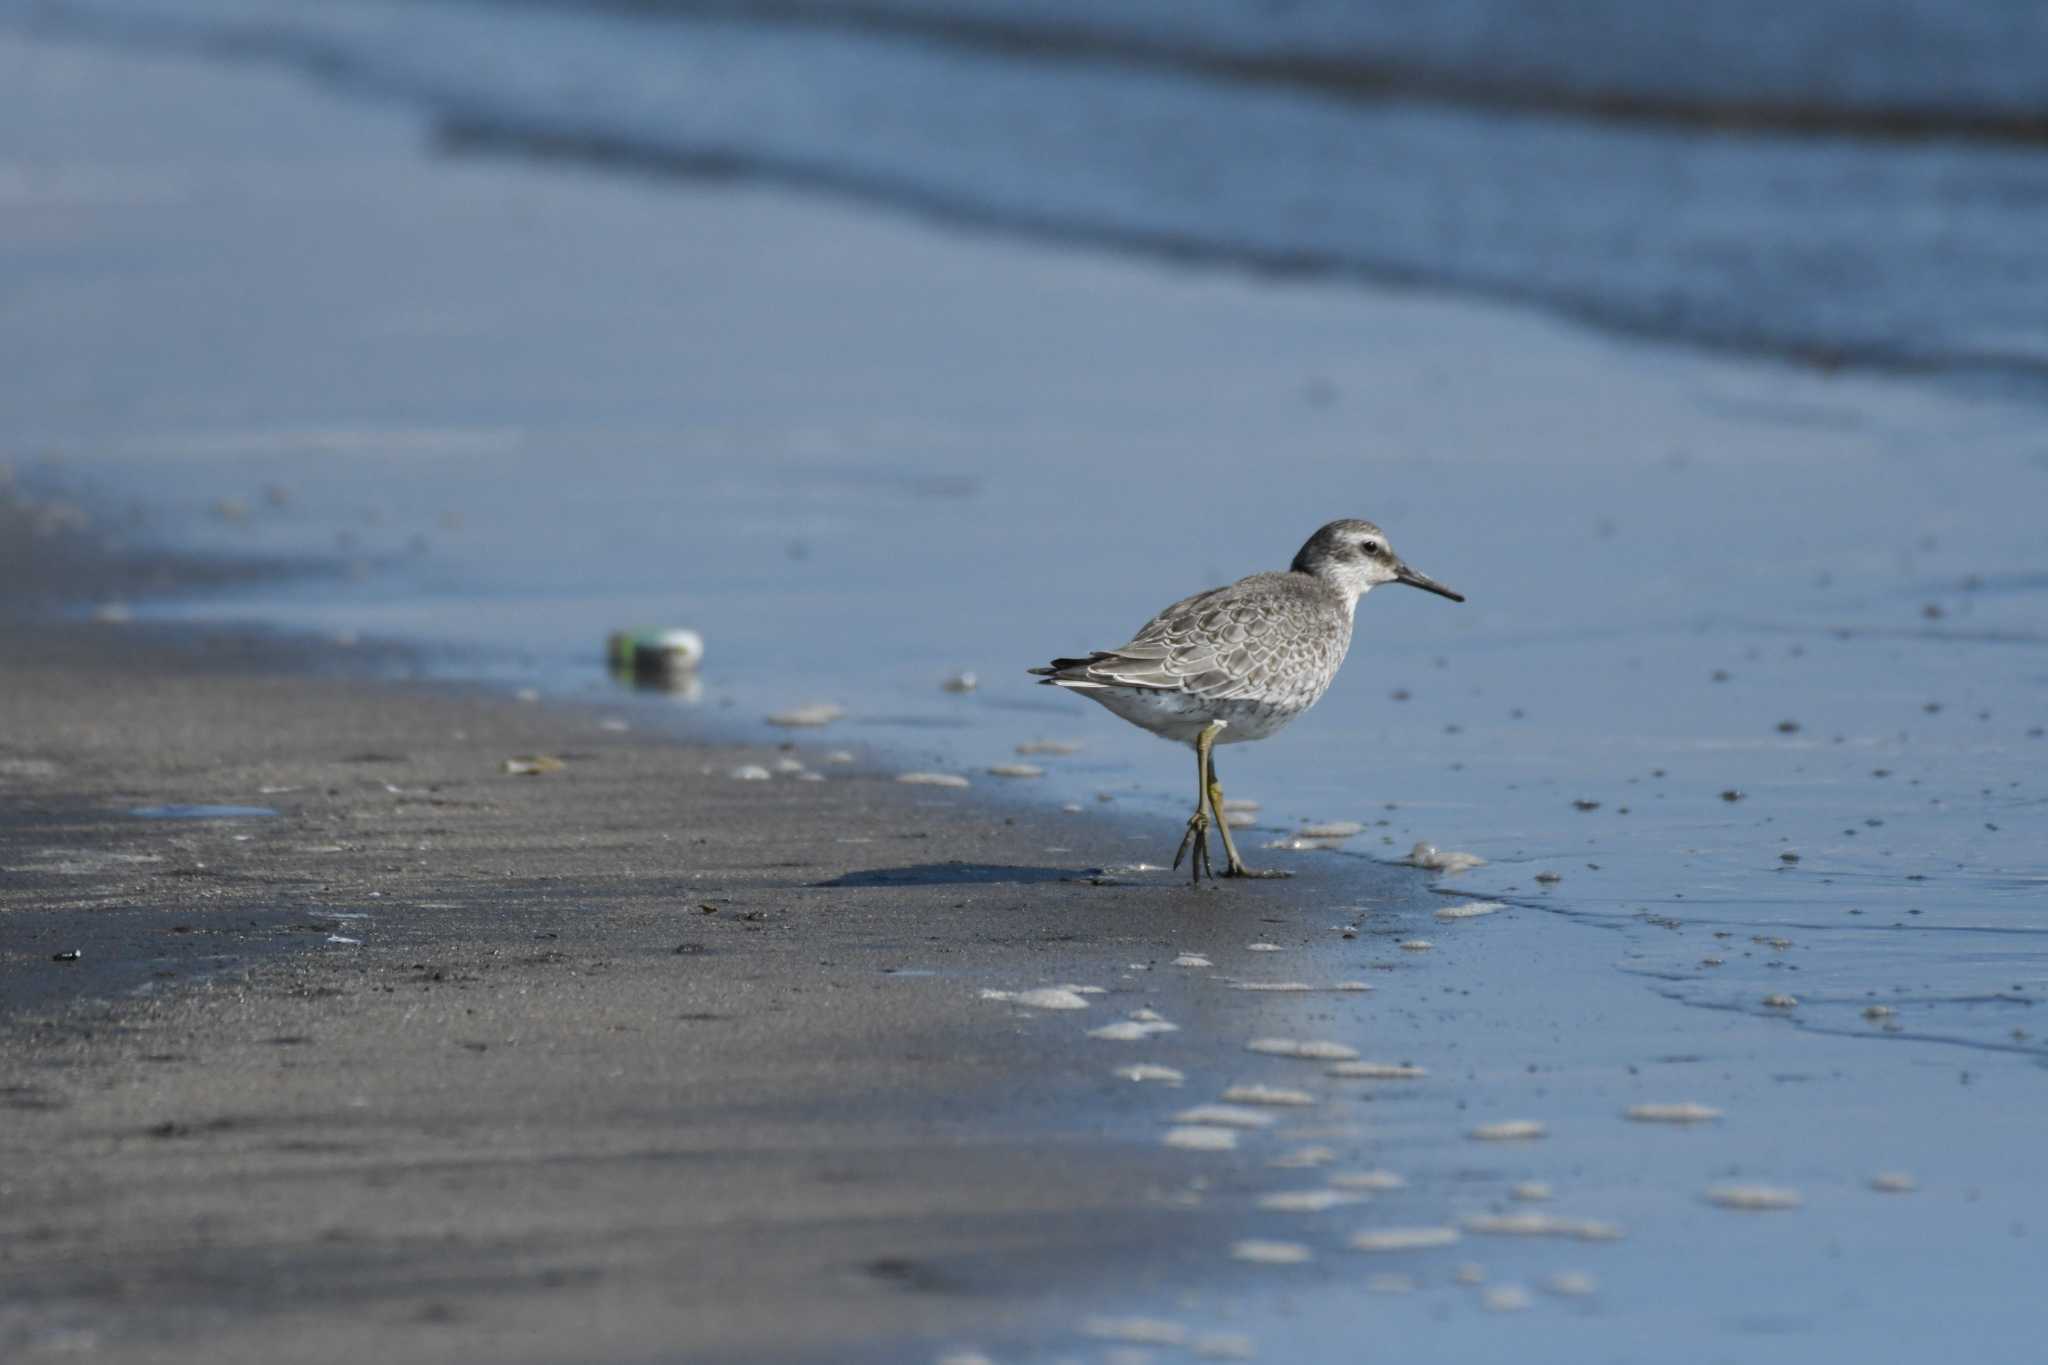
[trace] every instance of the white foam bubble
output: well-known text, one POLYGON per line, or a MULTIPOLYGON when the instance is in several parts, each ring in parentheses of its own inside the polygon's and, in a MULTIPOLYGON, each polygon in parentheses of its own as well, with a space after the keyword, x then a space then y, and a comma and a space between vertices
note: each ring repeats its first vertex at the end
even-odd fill
POLYGON ((1482 1295, 1482 1304, 1486 1310, 1496 1312, 1508 1312, 1525 1310, 1533 1306, 1533 1297, 1525 1287, 1515 1284, 1504 1284, 1487 1288, 1482 1295))
POLYGON ((1189 968, 1210 968, 1215 964, 1207 958, 1196 954, 1182 954, 1174 960, 1172 965, 1189 968))
POLYGON ((1624 1113, 1628 1119, 1640 1122, 1687 1124, 1707 1122, 1720 1119, 1724 1114, 1720 1109, 1690 1101, 1671 1103, 1648 1103, 1631 1106, 1624 1113))
POLYGON ((990 775, 1001 778, 1020 779, 1038 778, 1044 776, 1045 769, 1037 765, 1021 763, 1003 763, 989 766, 987 771, 990 775))
POLYGON ((1254 952, 1274 952, 1283 951, 1282 945, 1266 942, 1255 942, 1246 945, 1246 950, 1254 952))
POLYGON ((1180 1085, 1185 1079, 1183 1072, 1173 1067, 1150 1064, 1135 1064, 1118 1068, 1115 1073, 1119 1077, 1136 1083, 1159 1082, 1174 1086, 1180 1085))
POLYGON ((1548 1277, 1543 1284, 1544 1290, 1555 1295, 1567 1297, 1583 1297, 1595 1294, 1598 1284, 1592 1275, 1578 1271, 1560 1271, 1548 1277))
POLYGON ((1246 1043, 1247 1050, 1257 1053, 1308 1060, 1341 1061, 1355 1060, 1358 1056, 1357 1050, 1341 1043, 1324 1040, 1308 1040, 1285 1038, 1259 1038, 1246 1043))
POLYGON ((1008 1002, 1037 1009, 1050 1010, 1071 1010, 1088 1008, 1088 1001, 1075 991, 1064 986, 1016 991, 984 989, 980 993, 981 998, 1008 1002))
POLYGON ((1301 1264, 1313 1260, 1313 1253, 1308 1246, 1293 1242, 1257 1239, 1245 1239, 1234 1242, 1231 1247, 1231 1255, 1234 1259, 1261 1264, 1301 1264))
POLYGON ((1163 1021, 1146 1021, 1133 1018, 1118 1021, 1088 1031, 1088 1037, 1111 1041, 1139 1041, 1162 1033, 1176 1031, 1177 1026, 1163 1021))
POLYGON ((817 727, 826 725, 844 715, 844 707, 830 703, 814 703, 773 713, 766 718, 769 724, 787 728, 817 727))
POLYGON ((1453 921, 1481 917, 1491 915, 1507 908, 1506 903, 1495 901, 1470 901, 1459 905, 1443 907, 1434 911, 1434 917, 1441 921, 1453 921))
POLYGON ((1409 952, 1426 952, 1432 950, 1435 945, 1431 941, 1424 939, 1408 939, 1400 942, 1397 946, 1401 950, 1409 952))
POLYGON ((735 767, 729 771, 728 776, 734 780, 745 781, 771 781, 772 775, 768 768, 758 764, 747 764, 735 767))
POLYGON ((1540 1121, 1523 1119, 1499 1121, 1480 1125, 1470 1130, 1467 1136, 1478 1141, 1519 1141, 1539 1139, 1548 1136, 1547 1126, 1540 1121))
POLYGON ((1208 1125, 1189 1125, 1170 1128, 1161 1139, 1166 1146, 1190 1150, 1210 1151, 1233 1150, 1238 1144, 1238 1131, 1232 1128, 1208 1125))
POLYGON ((1485 864, 1485 859, 1471 853, 1442 850, 1426 842, 1418 842, 1411 849, 1408 860, 1412 865, 1426 869, 1448 873, 1462 872, 1485 864))
POLYGON ((1316 1097, 1302 1090, 1268 1086, 1260 1084, 1234 1085, 1223 1092, 1222 1099, 1230 1103, 1279 1106, 1308 1106, 1317 1103, 1316 1097))
POLYGON ((1797 1191, 1787 1188, 1756 1184, 1730 1184, 1710 1187, 1703 1193, 1707 1202, 1723 1208, 1747 1211, 1769 1211, 1794 1209, 1803 1205, 1803 1198, 1797 1191))
POLYGON ((1298 832, 1301 837, 1309 839, 1345 839, 1358 835, 1364 828, 1364 824, 1352 821, 1334 821, 1303 826, 1298 832))
POLYGON ((970 787, 970 782, 966 777, 955 774, 919 771, 899 773, 895 780, 900 783, 915 785, 923 785, 957 789, 970 787))
POLYGON ((1572 1218, 1537 1212, 1511 1214, 1470 1216, 1463 1220, 1464 1229, 1477 1234, 1539 1238, 1551 1237, 1585 1241, 1619 1240, 1624 1234, 1617 1225, 1593 1219, 1572 1218))
POLYGON ((1551 1199, 1554 1193, 1552 1186, 1546 1182, 1536 1181, 1526 1181, 1515 1184, 1509 1191, 1511 1198, 1523 1202, 1542 1202, 1551 1199))
POLYGON ((1349 1245, 1356 1250, 1370 1252, 1395 1252, 1442 1247, 1454 1244, 1461 1238, 1458 1229, 1446 1226, 1413 1226, 1372 1229, 1354 1234, 1349 1245))
POLYGON ((1312 1145, 1299 1148, 1271 1159, 1267 1164, 1275 1169, 1309 1169, 1329 1164, 1336 1159, 1335 1150, 1325 1146, 1312 1145))
POLYGON ((1304 993, 1311 992, 1317 988, 1307 983, 1287 981, 1269 982, 1236 981, 1229 983, 1232 989, 1251 992, 1283 992, 1304 993))
POLYGON ((1797 997, 1783 993, 1774 993, 1764 997, 1761 1003, 1767 1008, 1787 1010, 1795 1008, 1799 1003, 1797 997))
POLYGON ((1361 1202, 1361 1196, 1325 1188, 1317 1189, 1271 1192, 1257 1197, 1256 1205, 1259 1209, 1278 1212, 1316 1213, 1361 1202))
POLYGON ((1359 1060, 1339 1063, 1328 1068, 1325 1074, 1335 1078, 1356 1079, 1419 1079, 1429 1075, 1426 1068, 1409 1064, 1359 1060))
POLYGON ((1890 1193, 1905 1193, 1912 1192, 1918 1188, 1916 1179, 1910 1174, 1899 1170, 1875 1174, 1869 1181, 1870 1188, 1876 1191, 1890 1193))
POLYGON ((1405 1188, 1408 1182, 1406 1178, 1395 1172, 1383 1169, 1374 1169, 1365 1171, 1336 1173, 1327 1178, 1329 1184, 1340 1189, 1363 1191, 1387 1191, 1405 1188))
POLYGON ((1173 1122, 1184 1124, 1211 1125, 1241 1128, 1263 1128, 1272 1126, 1276 1121, 1273 1115, 1254 1108, 1225 1104, 1205 1104, 1188 1109, 1174 1116, 1173 1122))

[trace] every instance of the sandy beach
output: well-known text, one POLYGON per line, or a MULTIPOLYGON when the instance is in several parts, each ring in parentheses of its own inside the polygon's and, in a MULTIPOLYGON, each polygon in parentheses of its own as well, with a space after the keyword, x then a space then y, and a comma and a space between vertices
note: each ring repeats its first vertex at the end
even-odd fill
POLYGON ((2038 413, 2013 393, 1653 344, 1480 300, 1216 271, 965 230, 783 185, 495 138, 360 77, 345 96, 238 48, 0 37, 0 120, 23 135, 0 159, 0 464, 0 1352, 10 1359, 1051 1362, 1354 1359, 1360 1339, 1418 1361, 1919 1359, 1941 1350, 2020 1360, 2036 1351, 2044 967, 2038 413), (1471 603, 1372 596, 1338 686, 1292 733, 1227 755, 1229 792, 1263 799, 1243 843, 1293 880, 1192 890, 1164 869, 1185 816, 1186 756, 1026 679, 1025 665, 1101 644, 1180 592, 1274 566, 1325 516, 1360 512, 1471 603), (636 693, 603 674, 603 633, 650 620, 706 632, 700 688, 636 693), (1482 853, 1485 865, 1447 877, 1402 862, 1417 840, 1482 853), (830 698, 846 713, 817 729, 770 726, 770 713, 830 698))
POLYGON ((1131 852, 1113 822, 1029 815, 897 783, 868 764, 832 765, 828 782, 731 782, 728 769, 796 757, 822 769, 824 744, 712 748, 604 729, 599 716, 486 696, 307 676, 296 650, 235 637, 153 639, 119 627, 7 627, 0 728, 9 737, 2 893, 8 1237, 3 1332, 12 1352, 139 1359, 324 1359, 383 1353, 406 1359, 905 1359, 934 1342, 1031 1338, 1122 1297, 1129 1276, 1207 1278, 1200 1228, 1221 1247, 1231 1215, 1181 1210, 1168 1198, 1196 1172, 1157 1157, 1160 1114, 1202 1096, 1118 1079, 1114 1066, 1141 1059, 1234 1072, 1242 1039, 1275 1014, 1259 997, 1208 997, 1171 961, 1187 943, 1312 931, 1291 898, 1092 883, 1131 852), (1082 1034, 1148 1006, 1185 1021, 1186 1037, 1145 1049, 1082 1034), (1080 1011, 1028 1011, 979 997, 1070 982, 1106 989, 1080 1011), (275 816, 240 819, 137 818, 133 810, 183 803, 264 804, 275 816), (559 773, 506 775, 513 754, 560 755, 559 773))

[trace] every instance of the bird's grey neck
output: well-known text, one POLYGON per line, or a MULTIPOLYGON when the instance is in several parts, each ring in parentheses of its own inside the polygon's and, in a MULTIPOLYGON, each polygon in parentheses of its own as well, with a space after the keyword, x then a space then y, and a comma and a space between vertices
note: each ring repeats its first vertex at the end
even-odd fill
POLYGON ((1333 572, 1326 563, 1318 563, 1313 567, 1307 566, 1302 556, 1298 556, 1290 570, 1307 578, 1321 590, 1338 600, 1348 614, 1354 613, 1358 599, 1370 588, 1370 584, 1356 584, 1333 572))

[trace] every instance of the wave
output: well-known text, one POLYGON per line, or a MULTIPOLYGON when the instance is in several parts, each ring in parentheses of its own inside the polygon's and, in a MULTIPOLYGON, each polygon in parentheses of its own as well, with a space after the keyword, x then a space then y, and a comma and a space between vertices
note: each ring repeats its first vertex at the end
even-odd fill
MULTIPOLYGON (((0 0, 0 23, 288 63, 427 110, 452 148, 568 156, 668 174, 761 180, 1033 237, 1296 276, 1413 285, 1510 299, 1631 333, 1838 365, 2048 380, 2048 277, 2038 225, 2048 206, 2048 155, 2011 141, 1750 135, 1398 99, 1335 99, 1292 83, 1226 80, 1124 60, 1043 59, 854 22, 762 22, 763 13, 874 12, 825 0, 571 5, 540 0, 323 0, 0 0)), ((1243 9, 1215 0, 1188 8, 1195 17, 1243 9)), ((962 0, 965 17, 1009 10, 962 0)))
POLYGON ((1725 0, 1712 6, 1666 6, 1647 24, 1639 0, 1584 0, 1569 6, 1530 5, 1519 0, 1460 0, 1428 5, 1362 5, 1353 0, 1043 0, 503 0, 630 13, 820 26, 956 44, 1040 60, 1106 60, 1170 69, 1209 78, 1296 87, 1345 98, 1422 100, 1506 113, 1534 113, 1701 130, 1769 132, 1899 139, 1938 137, 2048 144, 2048 10, 2030 0, 1987 0, 1962 8, 1946 0, 1894 0, 1876 10, 1865 0, 1783 4, 1781 0, 1725 0))

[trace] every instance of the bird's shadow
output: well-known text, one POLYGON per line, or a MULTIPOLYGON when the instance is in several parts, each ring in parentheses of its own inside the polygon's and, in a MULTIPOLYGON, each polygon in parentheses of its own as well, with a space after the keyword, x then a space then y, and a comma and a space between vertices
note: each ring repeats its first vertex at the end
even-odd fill
POLYGON ((977 864, 960 862, 946 862, 853 871, 812 885, 823 888, 892 887, 913 886, 1032 884, 1082 880, 1101 873, 1099 869, 977 864))

